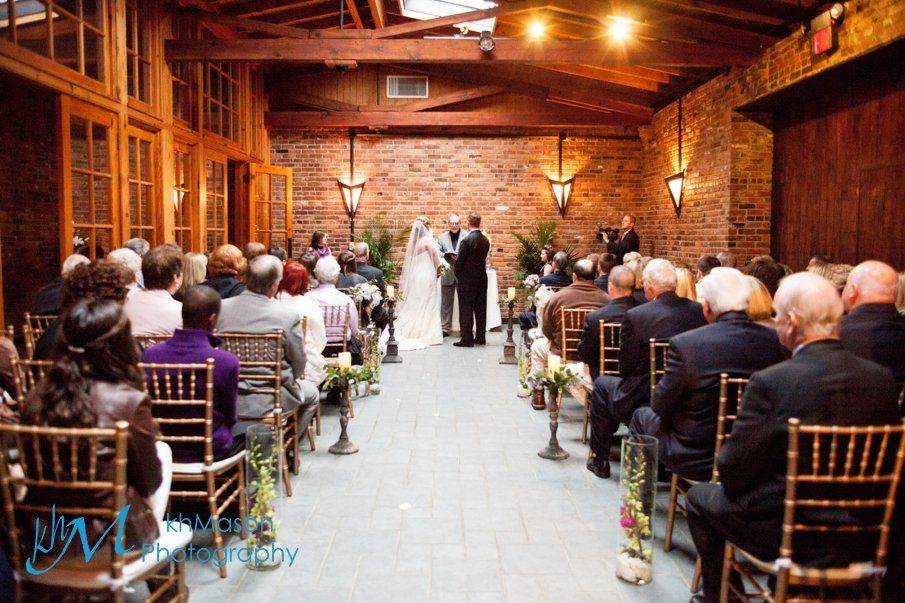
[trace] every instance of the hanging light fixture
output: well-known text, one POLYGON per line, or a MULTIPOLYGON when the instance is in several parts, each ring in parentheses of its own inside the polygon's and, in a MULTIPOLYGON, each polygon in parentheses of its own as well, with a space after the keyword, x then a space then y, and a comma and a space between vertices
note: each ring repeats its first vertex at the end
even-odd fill
POLYGON ((486 53, 494 50, 495 46, 495 42, 490 32, 488 31, 481 31, 479 39, 479 46, 480 50, 486 53))
POLYGON ((548 182, 550 186, 561 217, 565 217, 567 206, 573 187, 575 176, 568 179, 563 179, 562 166, 562 160, 563 142, 566 136, 565 132, 561 132, 558 139, 558 167, 557 178, 547 177, 548 182))
POLYGON ((665 178, 665 182, 667 186, 677 217, 680 216, 684 188, 685 170, 682 165, 682 98, 680 97, 678 101, 678 159, 679 171, 671 176, 665 178))
POLYGON ((349 159, 349 179, 347 183, 337 178, 337 183, 340 190, 344 206, 347 214, 350 220, 350 241, 354 242, 355 217, 357 213, 361 197, 366 181, 363 180, 359 183, 355 184, 354 169, 354 148, 355 132, 351 128, 349 131, 350 150, 349 159))

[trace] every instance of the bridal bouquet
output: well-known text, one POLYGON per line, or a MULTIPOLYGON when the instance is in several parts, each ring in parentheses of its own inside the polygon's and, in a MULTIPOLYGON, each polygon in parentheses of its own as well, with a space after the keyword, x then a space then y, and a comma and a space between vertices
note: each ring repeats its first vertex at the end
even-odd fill
POLYGON ((378 286, 369 282, 351 286, 348 291, 349 295, 352 296, 355 301, 361 303, 366 302, 373 306, 380 304, 382 297, 378 286))
POLYGON ((450 264, 444 259, 441 259, 438 269, 439 275, 441 277, 446 275, 450 272, 451 268, 450 264))

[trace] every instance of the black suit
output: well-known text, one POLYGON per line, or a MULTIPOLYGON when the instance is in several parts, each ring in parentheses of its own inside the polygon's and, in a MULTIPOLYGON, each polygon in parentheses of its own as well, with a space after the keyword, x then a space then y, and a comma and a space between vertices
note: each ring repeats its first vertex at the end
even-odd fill
POLYGON ((628 253, 640 251, 640 239, 634 228, 628 231, 616 241, 610 241, 607 245, 608 252, 616 255, 617 264, 622 264, 624 256, 628 253))
POLYGON ((33 315, 56 315, 61 313, 62 289, 63 276, 58 276, 40 288, 36 293, 29 311, 33 315))
POLYGON ((719 399, 720 373, 727 373, 734 377, 744 377, 788 358, 788 353, 781 344, 775 330, 752 322, 745 312, 722 313, 713 324, 679 334, 671 338, 666 360, 666 371, 655 389, 650 407, 644 406, 635 411, 630 426, 630 432, 652 435, 659 439, 660 461, 670 470, 690 479, 705 481, 711 478, 719 399))
POLYGON ((869 303, 854 308, 848 315, 844 316, 841 322, 840 339, 844 348, 859 356, 869 359, 890 369, 898 382, 905 382, 905 318, 899 313, 893 303, 869 303))
POLYGON ((600 330, 599 321, 622 324, 626 312, 638 304, 631 295, 613 299, 603 307, 587 315, 586 323, 578 344, 577 350, 579 357, 588 367, 592 379, 596 379, 599 374, 600 352, 600 330))
POLYGON ((591 448, 600 460, 607 460, 612 437, 620 423, 628 423, 636 408, 649 403, 649 339, 666 339, 683 332, 703 326, 707 323, 699 303, 678 296, 671 291, 663 294, 655 300, 635 307, 627 311, 621 326, 620 358, 620 376, 600 376, 594 382, 591 405, 592 433, 591 448))
POLYGON ((547 275, 540 278, 539 283, 544 286, 561 288, 570 286, 573 282, 572 278, 567 275, 565 271, 554 271, 547 275))
POLYGON ((596 277, 594 281, 594 284, 603 291, 608 293, 608 274, 604 274, 596 277))
MULTIPOLYGON (((709 602, 718 598, 724 543, 727 539, 756 555, 769 559, 778 556, 786 482, 788 437, 787 424, 789 418, 799 418, 803 424, 867 425, 896 423, 898 419, 895 385, 889 370, 846 351, 838 340, 820 340, 804 346, 790 359, 753 374, 742 398, 742 409, 718 460, 721 484, 696 484, 686 496, 690 530, 702 562, 705 596, 709 602)), ((814 537, 796 536, 794 561, 818 565, 839 564, 871 557, 877 543, 863 533, 834 534, 818 533, 814 537)), ((818 509, 822 522, 829 525, 857 521, 857 513, 837 514, 818 509)), ((812 489, 800 493, 820 498, 820 492, 812 489)), ((807 518, 805 509, 798 517, 807 518)))
POLYGON ((487 286, 486 261, 490 246, 488 239, 476 228, 460 242, 454 270, 457 280, 457 293, 459 302, 461 341, 466 344, 484 343, 486 332, 487 286))

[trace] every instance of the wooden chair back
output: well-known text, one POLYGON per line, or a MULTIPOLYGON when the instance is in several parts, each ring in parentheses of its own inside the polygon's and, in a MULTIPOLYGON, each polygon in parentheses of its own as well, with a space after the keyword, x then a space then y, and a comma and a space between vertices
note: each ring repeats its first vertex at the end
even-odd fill
MULTIPOLYGON (((0 440, 14 442, 19 458, 12 459, 6 446, 0 446, 0 488, 12 564, 20 575, 27 576, 24 565, 34 546, 35 516, 48 519, 52 516, 81 517, 89 524, 93 518, 99 518, 106 524, 112 523, 126 503, 128 423, 120 420, 113 428, 61 428, 40 426, 0 424, 0 440), (112 491, 109 506, 93 507, 88 502, 104 491, 112 491), (103 459, 113 455, 112 475, 102 477, 99 467, 103 459), (18 500, 16 493, 26 488, 30 495, 24 500, 18 500), (21 472, 9 469, 17 464, 21 472)), ((116 541, 112 531, 108 540, 110 576, 115 580, 121 578, 124 561, 114 545, 116 541)))
POLYGON ((42 381, 53 364, 53 361, 47 360, 25 360, 13 358, 11 362, 15 399, 21 409, 27 395, 38 383, 42 381))
POLYGON ((25 344, 26 358, 30 359, 33 358, 36 343, 47 329, 56 319, 58 315, 33 315, 27 312, 24 315, 23 335, 25 344))
POLYGON ((274 396, 274 409, 281 409, 283 346, 283 330, 278 330, 265 334, 217 333, 222 348, 234 354, 239 359, 239 382, 245 382, 248 387, 245 391, 249 393, 262 393, 274 396))
POLYGON ((170 335, 135 334, 134 337, 142 353, 152 346, 166 341, 170 339, 170 335))
POLYGON ((152 418, 159 431, 159 439, 172 447, 190 450, 208 466, 214 462, 212 433, 213 429, 213 415, 214 359, 209 359, 204 363, 184 364, 162 363, 140 363, 146 377, 145 384, 151 403, 152 418))
POLYGON ((719 398, 716 435, 714 450, 714 460, 711 481, 715 483, 719 482, 719 474, 717 462, 721 449, 726 440, 731 438, 732 426, 741 409, 744 389, 750 378, 735 378, 726 373, 720 374, 719 398))
POLYGON ((348 306, 328 305, 322 305, 321 310, 324 318, 325 330, 327 337, 327 349, 333 348, 339 351, 344 352, 348 351, 348 347, 350 335, 351 315, 348 306))
POLYGON ((577 347, 589 313, 595 310, 595 308, 560 308, 561 338, 562 359, 564 363, 578 361, 577 347))
POLYGON ((619 375, 619 353, 621 337, 621 323, 610 323, 600 320, 599 322, 600 340, 599 344, 600 350, 600 354, 599 375, 619 375))
POLYGON ((905 406, 905 381, 901 382, 898 382, 897 385, 899 391, 898 400, 898 406, 901 411, 905 406))
POLYGON ((802 425, 797 418, 788 421, 789 440, 785 499, 780 558, 792 560, 795 538, 802 533, 820 534, 827 533, 878 534, 874 562, 877 568, 885 566, 888 547, 889 529, 905 456, 905 424, 864 426, 802 425), (857 521, 848 522, 844 525, 828 524, 826 518, 834 513, 857 516, 857 521), (812 513, 800 513, 809 509, 812 513))
POLYGON ((653 394, 657 384, 662 376, 665 374, 666 366, 666 357, 669 347, 669 340, 659 340, 651 338, 649 341, 650 382, 650 395, 653 399, 653 394))

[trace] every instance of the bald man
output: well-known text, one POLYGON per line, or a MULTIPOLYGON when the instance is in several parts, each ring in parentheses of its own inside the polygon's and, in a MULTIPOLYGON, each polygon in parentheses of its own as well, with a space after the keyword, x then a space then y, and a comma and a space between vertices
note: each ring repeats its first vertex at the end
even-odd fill
POLYGON ((879 261, 864 261, 851 271, 842 295, 847 315, 842 319, 840 337, 843 345, 847 350, 885 366, 893 372, 896 381, 905 383, 905 318, 897 312, 894 302, 898 275, 892 267, 879 261))

